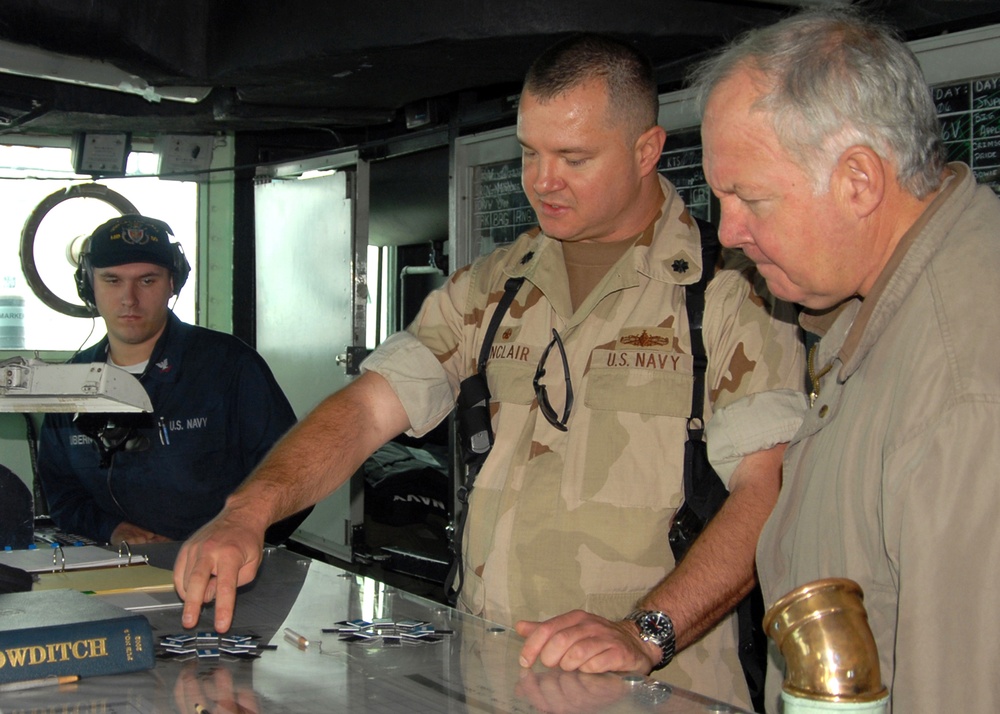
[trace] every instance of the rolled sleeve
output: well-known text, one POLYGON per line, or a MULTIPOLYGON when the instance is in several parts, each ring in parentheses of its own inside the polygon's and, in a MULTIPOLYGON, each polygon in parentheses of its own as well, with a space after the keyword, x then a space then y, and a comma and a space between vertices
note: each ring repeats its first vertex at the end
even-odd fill
POLYGON ((728 405, 715 412, 706 427, 706 437, 709 460, 722 480, 727 486, 736 467, 744 456, 790 441, 800 426, 808 407, 806 397, 802 392, 790 389, 782 389, 752 394, 728 405))
POLYGON ((376 372, 386 379, 402 404, 411 424, 408 434, 418 437, 427 433, 443 420, 454 408, 457 389, 433 352, 411 333, 403 331, 390 336, 367 358, 363 361, 360 367, 363 372, 376 372))

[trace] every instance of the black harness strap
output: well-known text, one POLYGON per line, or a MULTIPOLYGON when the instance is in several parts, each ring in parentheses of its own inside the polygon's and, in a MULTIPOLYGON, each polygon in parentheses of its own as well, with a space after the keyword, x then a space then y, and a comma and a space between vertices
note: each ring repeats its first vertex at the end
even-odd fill
POLYGON ((477 373, 485 374, 486 364, 488 360, 489 352, 500 324, 514 298, 526 278, 522 277, 509 277, 504 286, 505 291, 499 302, 490 322, 482 344, 477 365, 477 373))
POLYGON ((461 548, 468 508, 468 500, 478 474, 493 444, 493 436, 489 411, 490 394, 485 372, 490 349, 500 324, 524 281, 524 276, 508 278, 505 283, 504 292, 492 316, 484 336, 477 364, 477 371, 461 383, 457 406, 457 415, 461 442, 468 470, 463 485, 458 489, 457 497, 461 505, 452 539, 451 548, 452 563, 444 585, 445 594, 450 604, 456 604, 463 577, 463 569, 461 548))
MULTIPOLYGON (((727 490, 707 458, 707 450, 703 440, 704 428, 703 413, 707 360, 702 335, 705 290, 710 280, 721 249, 715 227, 700 219, 696 219, 701 233, 703 272, 698 282, 688 286, 686 290, 686 304, 690 327, 694 368, 694 381, 691 416, 688 421, 688 442, 685 449, 684 476, 685 503, 699 518, 702 528, 719 509, 728 495, 727 490)), ((764 712, 764 679, 766 667, 766 637, 762 625, 764 609, 761 590, 759 584, 736 606, 739 637, 738 654, 755 711, 764 712)))
POLYGON ((721 249, 715 228, 710 223, 696 218, 701 234, 702 274, 696 283, 687 286, 685 300, 691 338, 693 363, 693 382, 691 415, 687 421, 688 447, 685 451, 684 486, 685 501, 704 525, 721 506, 728 493, 720 478, 710 466, 704 448, 704 410, 705 378, 708 362, 703 340, 703 320, 706 288, 713 276, 715 266, 721 249), (699 464, 694 459, 702 459, 699 464))

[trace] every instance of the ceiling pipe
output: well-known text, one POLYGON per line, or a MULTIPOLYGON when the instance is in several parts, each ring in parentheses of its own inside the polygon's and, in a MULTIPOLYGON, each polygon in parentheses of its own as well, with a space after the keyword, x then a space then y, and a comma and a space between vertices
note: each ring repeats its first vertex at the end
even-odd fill
POLYGON ((854 0, 764 0, 765 4, 804 8, 814 8, 841 7, 851 5, 854 0))
POLYGON ((33 47, 0 40, 0 72, 17 75, 138 95, 150 102, 158 103, 163 100, 191 103, 198 103, 207 97, 212 88, 183 86, 157 87, 150 86, 145 80, 106 62, 52 52, 33 47))

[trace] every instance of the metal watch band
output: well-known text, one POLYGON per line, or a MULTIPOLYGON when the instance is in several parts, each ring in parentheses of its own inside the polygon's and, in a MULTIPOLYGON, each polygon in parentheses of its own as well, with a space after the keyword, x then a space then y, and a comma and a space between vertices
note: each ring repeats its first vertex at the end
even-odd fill
POLYGON ((643 641, 651 642, 659 647, 662 653, 660 660, 652 669, 657 670, 667 666, 674 657, 676 642, 675 633, 672 619, 665 613, 661 611, 635 610, 625 618, 635 623, 639 632, 640 637, 643 641))

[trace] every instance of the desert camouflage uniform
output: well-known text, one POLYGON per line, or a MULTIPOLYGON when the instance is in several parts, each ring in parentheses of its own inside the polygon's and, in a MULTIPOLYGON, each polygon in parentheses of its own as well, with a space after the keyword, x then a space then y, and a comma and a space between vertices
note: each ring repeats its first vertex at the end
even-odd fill
MULTIPOLYGON (((474 485, 463 548, 465 567, 460 604, 469 611, 508 626, 519 619, 544 619, 577 608, 618 620, 674 567, 666 536, 671 518, 682 499, 683 445, 691 406, 692 364, 683 285, 695 282, 701 273, 700 234, 672 186, 663 179, 664 202, 658 218, 573 312, 561 244, 534 229, 452 276, 445 286, 430 295, 408 330, 387 340, 362 366, 388 378, 408 413, 414 435, 427 432, 452 410, 461 380, 474 372, 483 337, 508 276, 527 277, 496 334, 487 368, 496 443, 474 485), (575 398, 566 433, 555 429, 539 412, 531 380, 555 328, 565 345, 575 398)), ((745 260, 738 270, 721 270, 711 282, 705 299, 704 338, 708 357, 706 416, 751 394, 785 388, 777 397, 801 398, 804 369, 800 338, 791 309, 782 305, 780 319, 773 318, 750 282, 757 275, 745 260)), ((736 650, 735 622, 731 616, 656 676, 725 701, 749 705, 736 650)), ((545 366, 549 401, 560 415, 564 402, 564 376, 559 350, 553 347, 545 366)), ((768 443, 754 443, 750 451, 787 441, 799 423, 797 419, 768 443)))

